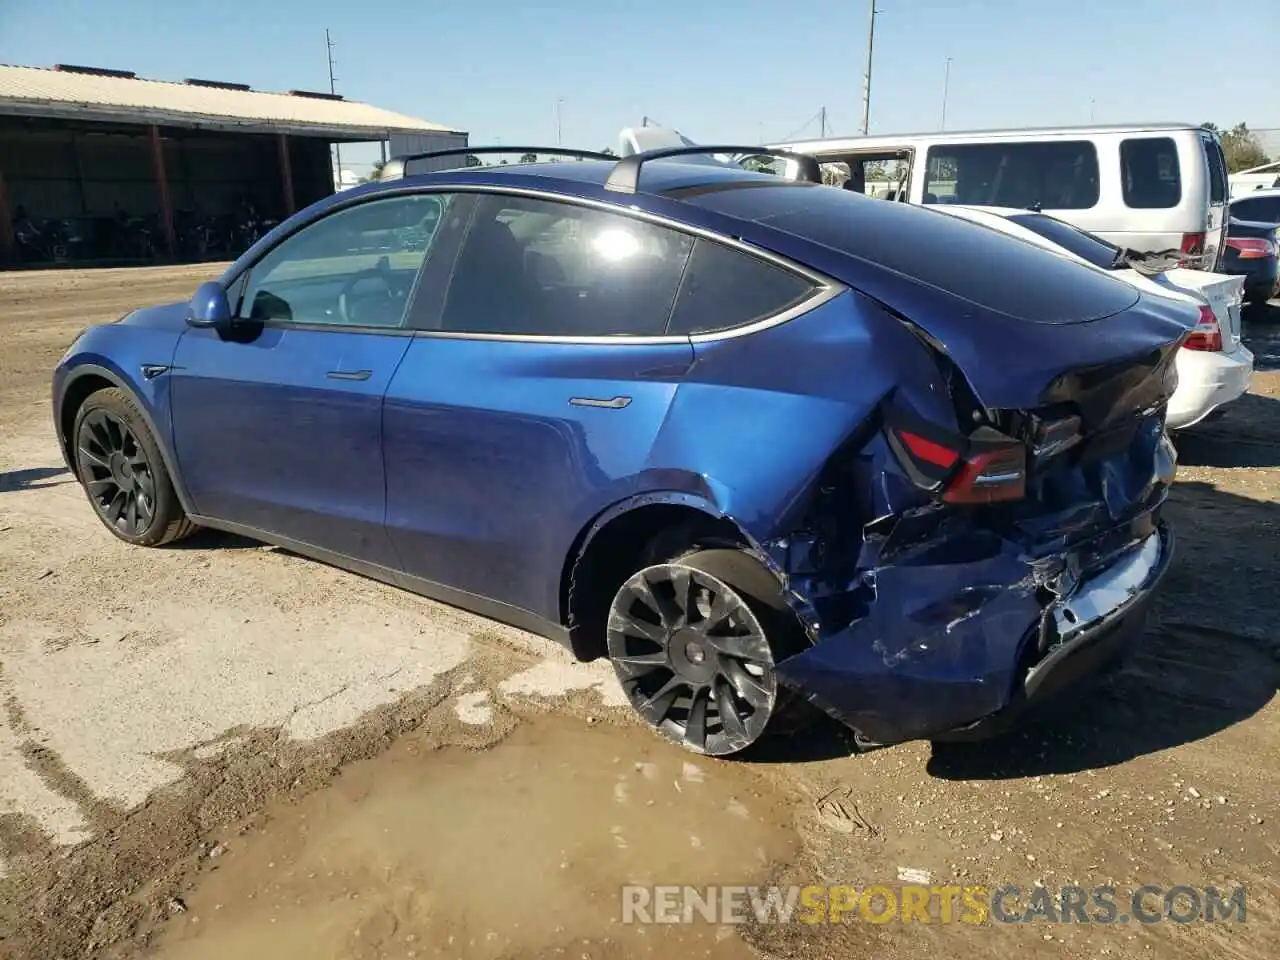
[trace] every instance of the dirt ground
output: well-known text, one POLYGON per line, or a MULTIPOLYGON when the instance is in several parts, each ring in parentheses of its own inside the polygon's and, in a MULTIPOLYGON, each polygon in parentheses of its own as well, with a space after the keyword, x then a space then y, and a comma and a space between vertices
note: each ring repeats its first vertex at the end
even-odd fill
POLYGON ((1225 416, 1179 439, 1180 471, 1170 507, 1179 553, 1139 657, 1117 677, 1072 697, 1030 726, 996 743, 942 748, 918 743, 854 756, 839 731, 823 727, 773 743, 750 763, 694 759, 634 725, 603 665, 576 665, 545 641, 237 537, 202 534, 170 550, 131 550, 103 531, 58 457, 48 410, 48 372, 80 329, 144 303, 185 297, 213 267, 0 274, 0 959, 85 957, 470 958, 775 957, 1070 957, 1272 958, 1280 928, 1280 734, 1277 566, 1280 546, 1280 308, 1248 317, 1246 335, 1258 359, 1253 391, 1225 416), (623 924, 623 884, 831 884, 899 888, 903 884, 1020 886, 1019 913, 1036 887, 1115 885, 1122 908, 1135 888, 1189 886, 1246 889, 1246 922, 978 923, 871 922, 855 912, 845 923, 623 924))

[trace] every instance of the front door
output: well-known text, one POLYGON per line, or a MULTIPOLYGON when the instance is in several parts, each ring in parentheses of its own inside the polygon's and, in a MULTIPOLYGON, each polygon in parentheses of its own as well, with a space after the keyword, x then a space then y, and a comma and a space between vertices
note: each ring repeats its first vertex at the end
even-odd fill
POLYGON ((232 288, 239 291, 237 333, 225 339, 212 329, 191 329, 180 339, 170 375, 176 457, 198 514, 380 566, 395 567, 384 526, 386 501, 382 440, 382 398, 412 339, 405 325, 406 306, 447 197, 410 195, 343 206, 291 235, 257 261, 232 288))

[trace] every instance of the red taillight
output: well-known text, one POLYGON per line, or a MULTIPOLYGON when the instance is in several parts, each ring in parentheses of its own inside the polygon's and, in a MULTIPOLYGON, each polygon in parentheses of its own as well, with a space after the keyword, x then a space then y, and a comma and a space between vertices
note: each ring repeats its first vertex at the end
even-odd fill
POLYGON ((1220 352, 1223 348, 1223 342, 1221 328, 1211 308, 1207 305, 1201 305, 1198 323, 1182 344, 1185 349, 1213 352, 1220 352))
POLYGON ((1188 233, 1183 234, 1180 248, 1180 252, 1191 255, 1198 255, 1203 254, 1207 234, 1204 232, 1188 233))
POLYGON ((1023 499, 1026 491, 1026 449, 1021 443, 1011 441, 970 455, 957 475, 946 487, 942 499, 947 502, 961 504, 980 504, 1023 499))
POLYGON ((903 443, 914 459, 945 470, 954 466, 960 457, 960 453, 942 444, 906 430, 901 430, 898 434, 903 443))
POLYGON ((914 482, 925 489, 940 491, 941 499, 948 503, 973 505, 1023 499, 1026 489, 1026 449, 1023 444, 984 426, 968 438, 938 439, 905 427, 890 428, 889 434, 898 455, 914 482))
POLYGON ((1207 235, 1206 232, 1186 233, 1181 236, 1180 252, 1184 255, 1181 261, 1183 265, 1193 268, 1200 266, 1204 256, 1204 251, 1207 235))
POLYGON ((1276 255, 1276 245, 1263 238, 1241 238, 1227 237, 1226 245, 1237 252, 1239 259, 1265 259, 1276 255))

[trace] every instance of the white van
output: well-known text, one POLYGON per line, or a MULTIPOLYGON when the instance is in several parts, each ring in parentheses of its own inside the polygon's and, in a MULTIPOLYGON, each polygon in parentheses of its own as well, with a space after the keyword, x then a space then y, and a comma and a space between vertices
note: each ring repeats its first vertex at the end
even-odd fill
POLYGON ((827 177, 847 178, 844 187, 921 205, 949 203, 1039 210, 1097 235, 1118 246, 1144 252, 1177 249, 1189 255, 1188 265, 1212 269, 1219 264, 1227 222, 1228 179, 1224 154, 1216 134, 1193 124, 1137 124, 1124 125, 955 132, 823 139, 769 145, 771 149, 785 149, 814 156, 837 167, 827 177))

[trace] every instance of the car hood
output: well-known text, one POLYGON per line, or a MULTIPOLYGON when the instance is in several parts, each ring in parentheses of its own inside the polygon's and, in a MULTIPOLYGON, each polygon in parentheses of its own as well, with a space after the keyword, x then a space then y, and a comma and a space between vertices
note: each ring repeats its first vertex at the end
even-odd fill
POLYGON ((188 301, 184 301, 141 308, 125 316, 118 322, 125 325, 168 330, 174 332, 182 332, 186 327, 186 316, 188 301))

